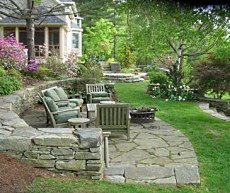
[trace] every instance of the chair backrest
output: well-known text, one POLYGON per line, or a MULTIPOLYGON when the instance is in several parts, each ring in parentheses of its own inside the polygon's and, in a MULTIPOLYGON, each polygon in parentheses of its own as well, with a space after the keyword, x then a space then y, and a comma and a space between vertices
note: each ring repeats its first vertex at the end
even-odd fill
MULTIPOLYGON (((56 122, 53 115, 48 106, 44 98, 44 97, 39 94, 38 95, 41 101, 42 102, 46 112, 47 120, 49 120, 51 123, 54 128, 56 126, 56 122)), ((48 121, 47 122, 48 124, 48 121)))
POLYGON ((130 138, 130 123, 129 108, 129 104, 126 104, 118 103, 116 104, 97 104, 97 110, 96 127, 102 128, 102 130, 114 132, 123 132, 127 134, 128 141, 130 138))
POLYGON ((53 89, 57 88, 57 86, 53 86, 55 87, 51 87, 46 89, 41 90, 42 97, 43 95, 44 97, 44 93, 48 90, 55 90, 53 89))
POLYGON ((86 93, 89 94, 93 92, 105 92, 106 90, 105 89, 105 85, 103 84, 86 84, 86 93))

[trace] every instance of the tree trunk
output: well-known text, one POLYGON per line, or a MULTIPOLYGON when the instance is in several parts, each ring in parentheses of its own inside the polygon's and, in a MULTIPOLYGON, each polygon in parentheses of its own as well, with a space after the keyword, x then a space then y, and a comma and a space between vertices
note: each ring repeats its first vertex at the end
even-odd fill
POLYGON ((181 38, 179 41, 177 52, 177 78, 176 85, 178 86, 182 84, 182 80, 184 76, 183 73, 183 41, 181 38))
POLYGON ((28 61, 33 60, 35 60, 35 52, 34 37, 35 32, 34 29, 34 23, 32 19, 28 19, 26 20, 27 34, 27 40, 28 56, 28 61))
POLYGON ((33 60, 35 60, 35 48, 34 37, 35 33, 34 24, 34 19, 32 17, 33 7, 34 1, 32 0, 27 0, 27 7, 28 9, 26 22, 27 34, 27 40, 28 56, 28 61, 33 60))
POLYGON ((168 75, 171 80, 174 87, 178 87, 182 84, 182 80, 184 76, 183 71, 183 42, 181 38, 178 43, 178 46, 174 49, 176 56, 176 60, 169 69, 168 75))

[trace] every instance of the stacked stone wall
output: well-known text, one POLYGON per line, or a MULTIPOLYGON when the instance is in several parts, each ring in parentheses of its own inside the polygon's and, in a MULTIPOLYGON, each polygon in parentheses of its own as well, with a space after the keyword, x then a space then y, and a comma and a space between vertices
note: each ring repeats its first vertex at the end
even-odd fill
POLYGON ((230 100, 217 99, 209 98, 200 97, 199 100, 205 102, 209 103, 209 107, 211 108, 215 108, 218 112, 223 112, 226 116, 230 116, 230 100))
POLYGON ((80 129, 76 132, 71 128, 34 128, 29 126, 19 115, 38 101, 37 94, 43 89, 51 87, 56 85, 64 87, 77 80, 75 79, 72 79, 64 81, 53 81, 15 92, 11 95, 0 97, 0 151, 8 154, 31 164, 35 167, 46 168, 49 170, 60 173, 69 174, 83 178, 92 179, 101 179, 102 177, 104 161, 103 161, 102 130, 99 128, 88 128, 80 129))

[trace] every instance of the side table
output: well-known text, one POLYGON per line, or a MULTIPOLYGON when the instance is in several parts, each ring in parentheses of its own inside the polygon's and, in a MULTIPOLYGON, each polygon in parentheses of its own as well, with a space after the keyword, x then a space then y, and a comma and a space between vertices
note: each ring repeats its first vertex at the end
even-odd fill
POLYGON ((68 120, 68 121, 70 127, 74 127, 75 129, 78 128, 84 128, 85 127, 86 128, 88 123, 90 122, 90 119, 86 118, 72 118, 68 120))

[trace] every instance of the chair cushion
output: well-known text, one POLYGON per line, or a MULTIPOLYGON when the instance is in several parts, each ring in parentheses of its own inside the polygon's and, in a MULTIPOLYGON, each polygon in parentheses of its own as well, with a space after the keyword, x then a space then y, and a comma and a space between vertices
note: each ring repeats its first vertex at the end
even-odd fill
POLYGON ((73 102, 70 102, 68 105, 69 107, 74 108, 78 105, 77 104, 73 102))
POLYGON ((53 98, 48 97, 44 97, 44 99, 47 105, 51 112, 55 112, 59 110, 58 106, 56 104, 52 99, 53 98))
POLYGON ((100 101, 110 101, 111 100, 110 97, 94 97, 96 98, 92 98, 92 103, 100 103, 100 101))
POLYGON ((73 98, 75 99, 70 99, 68 100, 72 103, 74 103, 79 106, 82 106, 83 102, 83 99, 77 99, 73 98))
POLYGON ((61 100, 68 100, 68 96, 67 95, 62 87, 58 87, 54 89, 58 96, 61 100))
POLYGON ((109 95, 109 93, 105 92, 95 92, 91 93, 93 98, 96 97, 108 97, 109 95))
POLYGON ((49 97, 55 101, 59 101, 60 99, 56 92, 52 89, 48 90, 47 89, 44 93, 45 96, 48 97, 49 97))
POLYGON ((67 101, 63 101, 55 103, 57 104, 59 108, 62 107, 68 107, 69 106, 69 102, 67 101))
POLYGON ((71 110, 73 108, 66 106, 64 107, 59 107, 59 111, 67 110, 71 110))
POLYGON ((56 115, 54 115, 54 117, 56 121, 56 123, 64 123, 68 122, 68 119, 73 118, 77 118, 78 116, 78 112, 77 110, 75 111, 63 112, 56 115))

